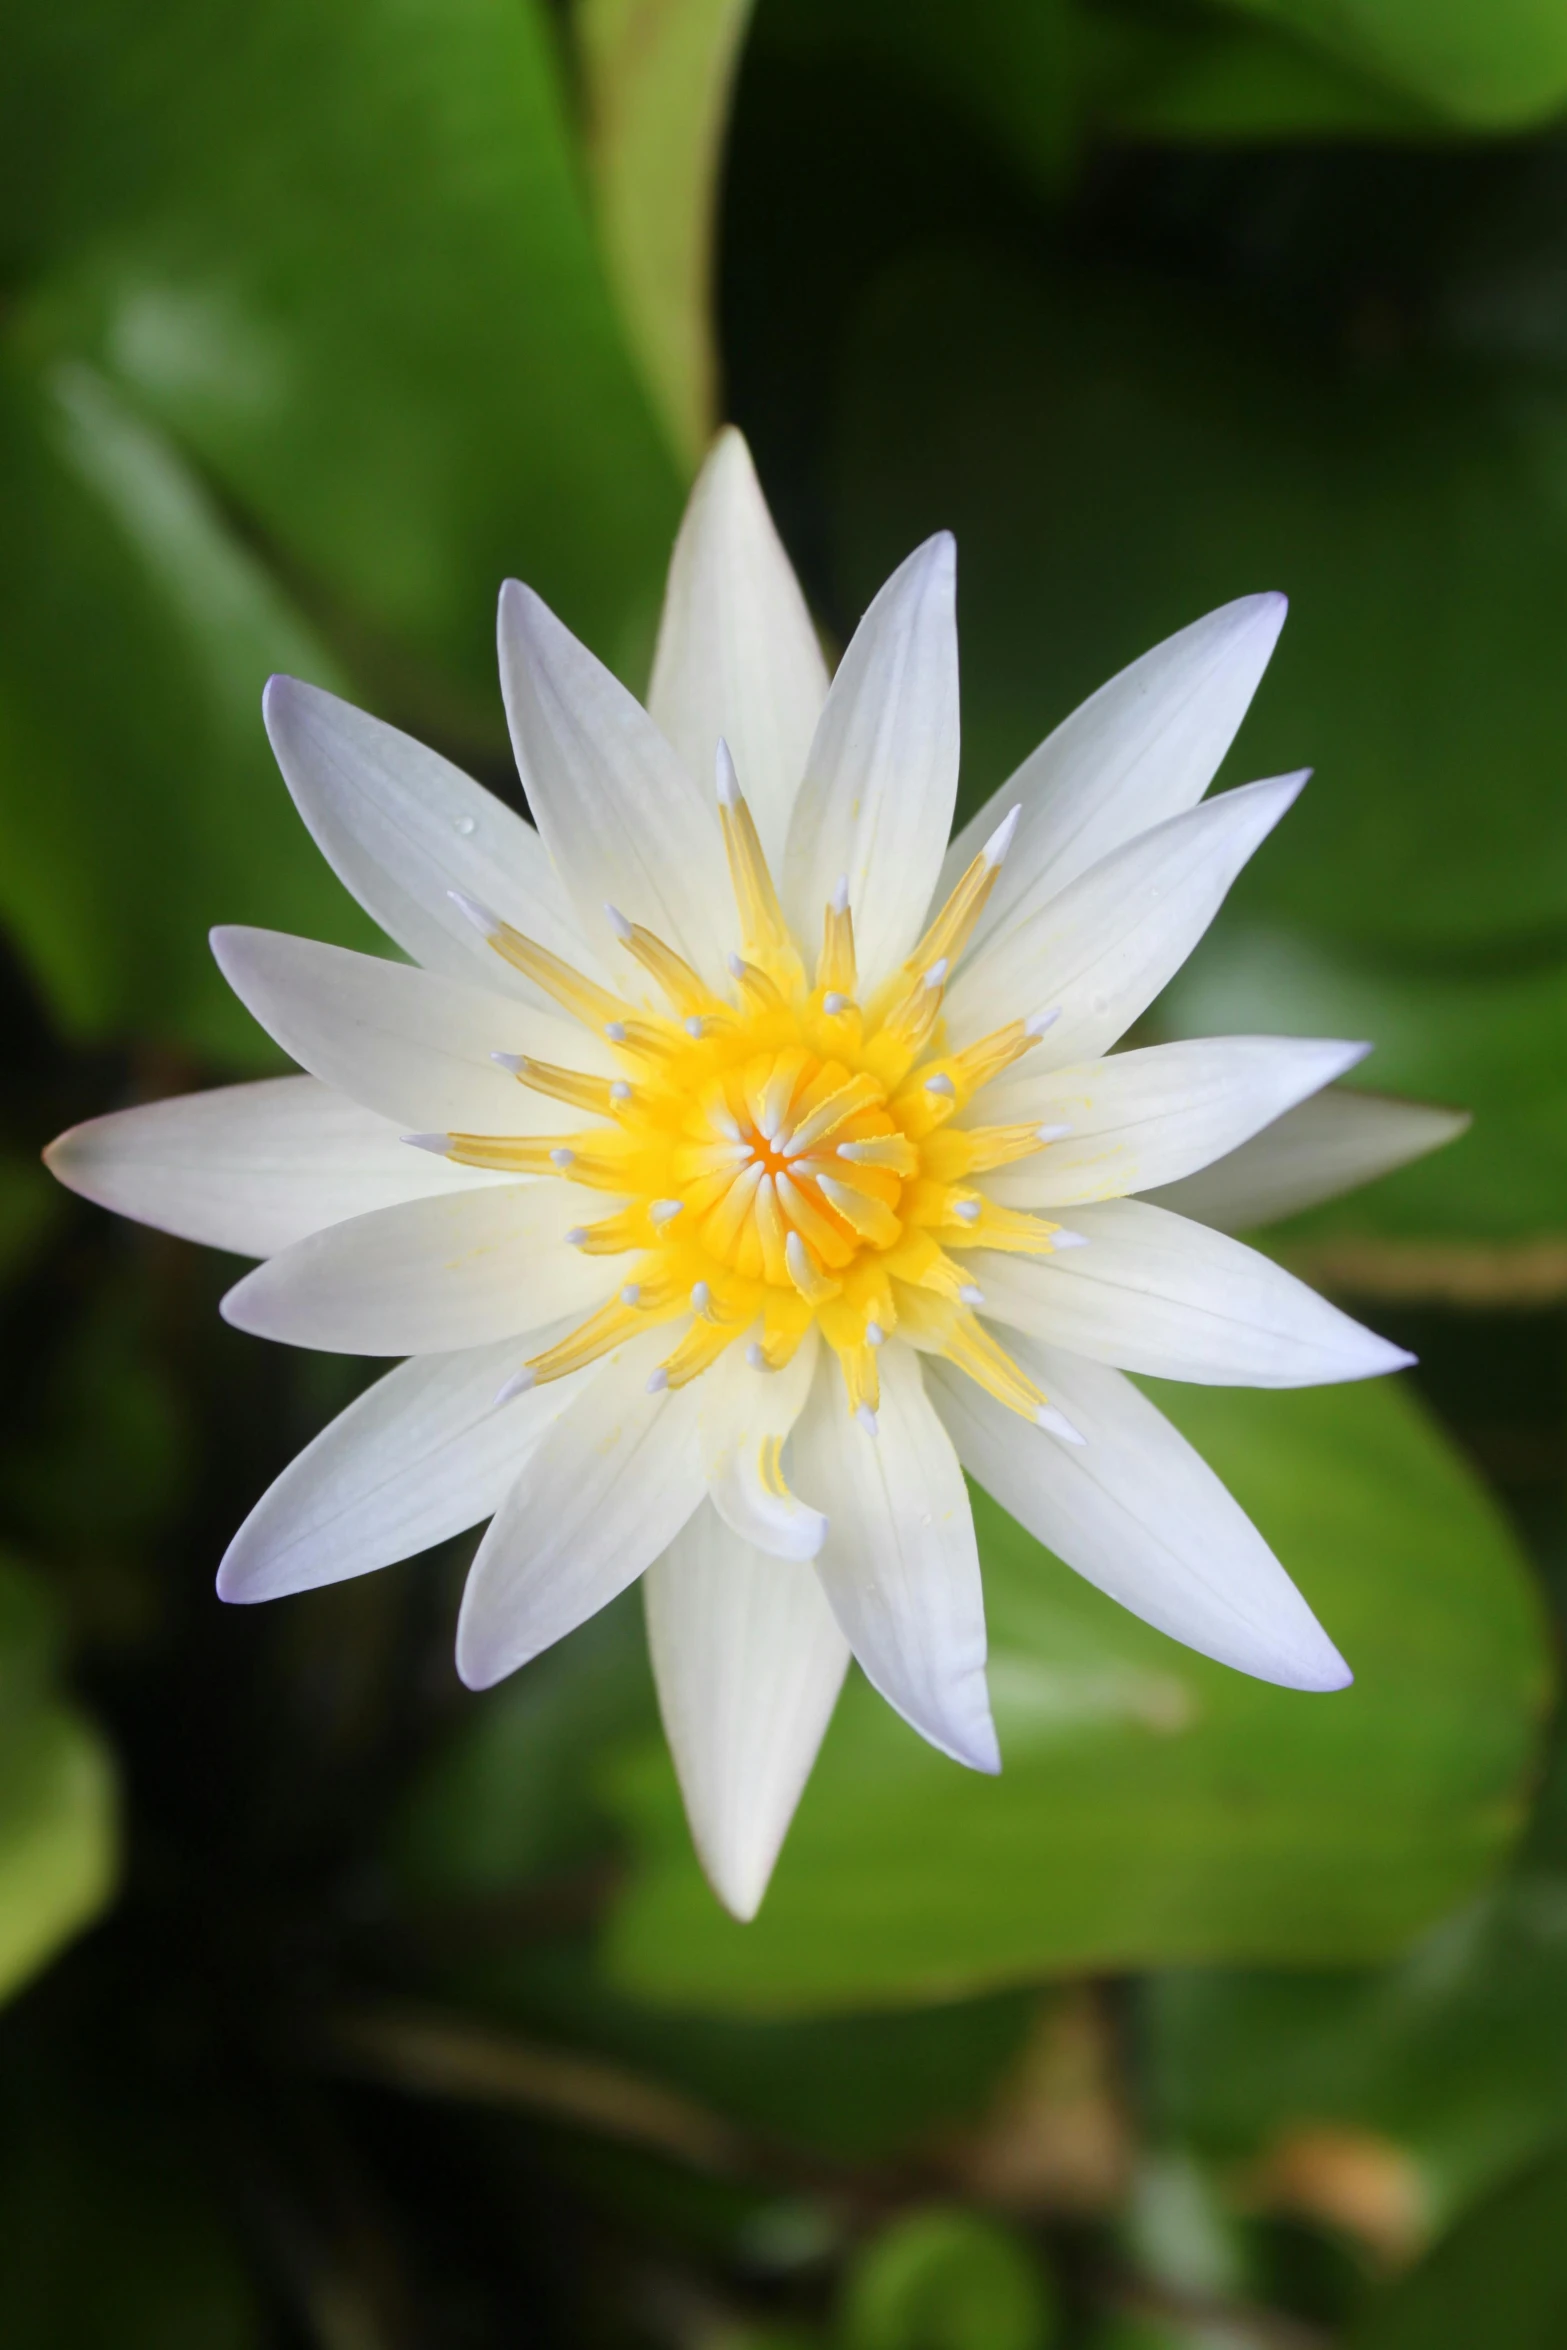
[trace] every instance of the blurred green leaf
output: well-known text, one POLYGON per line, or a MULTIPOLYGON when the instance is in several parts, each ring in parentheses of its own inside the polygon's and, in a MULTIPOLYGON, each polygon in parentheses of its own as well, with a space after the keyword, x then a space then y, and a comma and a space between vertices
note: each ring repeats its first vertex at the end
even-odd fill
POLYGON ((503 741, 493 677, 493 598, 504 573, 521 569, 608 658, 636 670, 648 643, 679 487, 618 336, 575 170, 549 26, 529 0, 278 0, 261 10, 184 1, 151 15, 117 0, 71 0, 17 20, 0 98, 0 246, 8 281, 0 439, 0 906, 67 1026, 86 1037, 140 1030, 236 1058, 259 1050, 205 953, 212 920, 251 920, 365 943, 369 930, 321 864, 271 765, 257 711, 260 686, 275 667, 341 684, 323 630, 351 660, 363 699, 488 752, 503 741))
POLYGON ((1138 1623, 1045 1554, 982 1495, 976 1496, 991 1637, 990 1679, 1005 1767, 994 1782, 961 1771, 926 1748, 857 1677, 850 1681, 758 1921, 742 1929, 720 1914, 693 1861, 667 1764, 651 1754, 625 1791, 642 1866, 611 1928, 610 1965, 641 1996, 732 2010, 821 2010, 952 1994, 1048 1971, 1233 1957, 1340 1963, 1386 1953, 1464 1895, 1500 1857, 1515 1829, 1548 1672, 1537 1606, 1508 1533, 1480 1488, 1407 1396, 1384 1384, 1279 1394, 1159 1387, 1158 1398, 1254 1517, 1356 1668, 1357 1686, 1331 1698, 1283 1692, 1205 1662, 1138 1623))
POLYGON ((908 547, 940 524, 955 528, 961 552, 966 805, 975 806, 1058 719, 1126 662, 1207 609, 1254 589, 1285 588, 1294 613, 1229 771, 1262 775, 1316 762, 1313 787, 1236 888, 1236 905, 1366 943, 1437 952, 1560 935, 1567 923, 1567 675, 1558 653, 1567 625, 1567 506, 1546 448, 1552 405, 1543 392, 1524 414, 1511 381, 1429 361, 1377 356, 1372 316, 1366 361, 1282 349, 1161 284, 1046 282, 983 254, 952 249, 910 264, 886 281, 864 317, 845 371, 838 474, 843 601, 856 611, 908 547))
MULTIPOLYGON (((1506 1239, 1562 1232, 1567 1225, 1567 1100, 1559 1076, 1567 1027, 1567 962, 1521 956, 1515 968, 1433 969, 1417 960, 1358 954, 1333 941, 1223 919, 1159 1004, 1159 1024, 1170 1034, 1288 1031, 1374 1039, 1375 1051, 1357 1076, 1377 1090, 1448 1103, 1473 1111, 1474 1127, 1456 1142, 1381 1182, 1295 1222, 1288 1236, 1307 1238, 1338 1231, 1506 1239)), ((1276 852, 1288 855, 1287 835, 1276 852)))
POLYGON ((1252 141, 1329 137, 1392 138, 1439 135, 1443 116, 1396 87, 1265 23, 1238 23, 1197 11, 1181 12, 1135 2, 1131 6, 1092 11, 1083 22, 1096 117, 1114 132, 1146 139, 1252 141))
POLYGON ((1557 2350, 1567 2332, 1567 2155, 1558 2155, 1475 2211, 1415 2270, 1374 2303, 1350 2333, 1348 2350, 1495 2350, 1557 2350))
POLYGON ((0 1560, 0 1998, 8 1997, 102 1909, 112 1889, 116 1864, 116 1809, 112 1766, 102 1742, 76 1713, 54 1700, 48 1670, 54 1647, 52 1618, 37 1584, 17 1566, 0 1560))
POLYGON ((1012 2232, 994 2220, 962 2209, 936 2206, 904 2213, 863 2249, 850 2272, 842 2295, 837 2333, 843 2350, 1045 2350, 1056 2334, 1054 2306, 1041 2265, 1012 2232))
POLYGON ((0 1279, 7 1282, 27 1276, 35 1249, 54 1223, 60 1207, 58 1190, 36 1158, 0 1151, 0 1279))
POLYGON ((1225 4, 1296 32, 1335 57, 1388 80, 1466 124, 1495 130, 1543 122, 1567 104, 1567 16, 1555 0, 1394 0, 1225 0, 1225 4))
POLYGON ((717 356, 713 345, 712 276, 719 180, 729 100, 753 0, 576 0, 576 18, 590 121, 589 152, 606 261, 629 339, 678 460, 694 467, 717 422, 717 356))

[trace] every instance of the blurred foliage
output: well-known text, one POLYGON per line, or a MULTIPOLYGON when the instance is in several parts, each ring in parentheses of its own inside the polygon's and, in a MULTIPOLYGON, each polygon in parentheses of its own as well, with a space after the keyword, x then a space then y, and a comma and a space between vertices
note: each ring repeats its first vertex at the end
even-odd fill
POLYGON ((1547 0, 440 0, 258 0, 250 7, 60 0, 15 11, 0 90, 0 1315, 0 1990, 0 2310, 20 2350, 466 2350, 517 2340, 709 2350, 1389 2350, 1554 2344, 1567 2312, 1567 1755, 1542 1717, 1567 1583, 1567 1095, 1567 129, 1567 16, 1547 0), (259 684, 281 667, 350 693, 516 795, 492 673, 491 597, 519 572, 634 685, 643 679, 681 486, 715 413, 742 423, 826 634, 841 644, 880 576, 930 527, 958 530, 969 804, 1087 690, 1211 602, 1283 585, 1294 618, 1223 781, 1315 761, 1319 776, 1147 1029, 1363 1033, 1378 1045, 1362 1081, 1473 1107, 1462 1144, 1278 1236, 1422 1357, 1422 1393, 1159 1394, 1287 1557, 1359 1671, 1353 1692, 1311 1701, 1229 1677, 1132 1623, 981 1504, 1005 1775, 983 1784, 939 1761, 852 1679, 759 1923, 733 1928, 700 1883, 660 1749, 636 1596, 482 1700, 455 1686, 449 1636, 467 1546, 260 1614, 215 1607, 212 1565, 254 1495, 359 1382, 360 1367, 258 1349, 216 1321, 223 1269, 52 1194, 32 1154, 70 1119, 257 1065, 264 1048, 209 966, 206 926, 240 919, 373 944, 294 817, 257 722, 259 684))

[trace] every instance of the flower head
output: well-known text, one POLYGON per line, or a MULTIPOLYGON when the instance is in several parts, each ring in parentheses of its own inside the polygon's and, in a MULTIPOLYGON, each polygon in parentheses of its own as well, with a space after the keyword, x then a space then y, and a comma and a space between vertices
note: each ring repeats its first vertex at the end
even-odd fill
POLYGON ((229 982, 307 1074, 132 1110, 72 1131, 49 1154, 62 1180, 126 1213, 263 1259, 223 1303, 238 1327, 298 1345, 408 1357, 317 1438, 256 1507, 220 1568, 224 1597, 260 1600, 371 1570, 488 1518, 459 1615, 458 1670, 474 1688, 499 1680, 644 1575, 655 1676, 698 1847, 718 1893, 741 1916, 755 1911, 853 1652, 877 1689, 935 1746, 981 1771, 1000 1767, 986 1689, 983 1593, 963 1469, 1073 1566, 1147 1620, 1227 1664, 1300 1689, 1340 1687, 1349 1673, 1281 1566, 1211 1474, 1123 1373, 1281 1386, 1370 1375, 1409 1359, 1204 1220, 1198 1171, 1221 1159, 1232 1206, 1248 1176, 1295 1206, 1443 1140, 1452 1122, 1320 1093, 1364 1048, 1315 1040, 1229 1038, 1111 1053, 1198 940, 1235 875, 1301 789, 1296 775, 1202 799, 1278 636, 1283 599, 1248 597, 1161 645, 1061 725, 949 848, 959 752, 953 544, 941 536, 915 552, 874 600, 832 681, 738 434, 723 436, 697 484, 677 546, 646 713, 524 587, 502 591, 499 646, 508 719, 536 830, 408 738, 308 686, 273 680, 266 723, 302 815, 342 878, 412 963, 384 961, 259 931, 213 934, 229 982), (1291 1123, 1334 1102, 1328 1140, 1291 1123))

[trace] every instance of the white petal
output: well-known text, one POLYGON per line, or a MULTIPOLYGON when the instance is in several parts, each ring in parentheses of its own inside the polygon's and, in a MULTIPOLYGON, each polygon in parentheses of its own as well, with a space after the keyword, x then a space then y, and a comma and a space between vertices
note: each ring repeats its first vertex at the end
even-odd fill
POLYGON ((1131 1051, 1078 1068, 1032 1073, 1027 1056, 1002 1082, 981 1092, 965 1124, 1026 1123, 1063 1131, 1039 1153, 989 1177, 985 1188, 1003 1204, 1028 1208, 1111 1198, 1172 1182, 1226 1153, 1363 1058, 1366 1045, 1307 1039, 1234 1037, 1193 1040, 1131 1051))
POLYGON ((1322 1691, 1346 1686, 1352 1675, 1287 1574, 1218 1478, 1156 1408, 1119 1374, 1024 1339, 1016 1350, 1024 1367, 1087 1440, 1071 1448, 1023 1422, 950 1365, 933 1360, 928 1371, 933 1397, 968 1471, 1019 1523, 1086 1579, 1140 1618, 1199 1652, 1253 1676, 1291 1688, 1322 1691))
POLYGON ((802 1493, 826 1513, 829 1533, 815 1564, 839 1624, 868 1679, 905 1719, 939 1750, 981 1772, 1001 1768, 985 1680, 986 1639, 980 1570, 969 1502, 956 1455, 924 1392, 918 1358, 896 1339, 881 1349, 878 1431, 874 1436, 849 1414, 835 1364, 824 1356, 794 1436, 795 1471, 802 1493))
POLYGON ((743 1542, 782 1560, 809 1560, 818 1554, 826 1529, 825 1519, 792 1492, 782 1472, 781 1450, 803 1408, 816 1367, 819 1341, 813 1326, 787 1366, 780 1372, 753 1369, 733 1348, 719 1371, 699 1381, 699 1415, 704 1468, 712 1501, 720 1517, 743 1542))
POLYGON ((960 1044, 1021 1016, 1060 1010, 1039 1054, 1041 1066, 1063 1066, 1100 1056, 1119 1038, 1178 970, 1212 920, 1237 873, 1298 796, 1305 773, 1242 786, 1161 824, 1106 856, 1047 902, 1023 899, 1016 922, 998 931, 959 973, 947 998, 952 1033, 960 1044))
MULTIPOLYGON (((502 590, 498 617, 501 680, 514 751, 533 815, 586 935, 611 949, 606 903, 657 934, 713 982, 723 978, 723 953, 735 944, 732 900, 712 779, 694 778, 640 705, 528 588, 509 580, 502 590)), ((622 955, 610 967, 632 970, 622 955)))
POLYGON ((293 1345, 369 1356, 449 1352, 536 1330, 566 1315, 585 1315, 604 1301, 613 1280, 604 1259, 584 1255, 565 1241, 565 1233, 583 1217, 584 1191, 565 1183, 542 1179, 429 1198, 358 1217, 308 1237, 256 1268, 226 1294, 220 1310, 236 1328, 293 1345))
POLYGON ((884 585, 861 620, 829 690, 791 819, 781 887, 782 901, 797 935, 812 951, 821 936, 823 913, 841 877, 847 874, 861 979, 871 987, 903 958, 919 935, 947 841, 956 791, 960 748, 954 541, 943 532, 914 552, 884 585))
POLYGON ((1158 1204, 1229 1232, 1257 1227, 1298 1213, 1384 1175, 1457 1138, 1471 1124, 1467 1113, 1360 1092, 1333 1090, 1299 1105, 1225 1158, 1157 1193, 1158 1204))
POLYGON ((827 693, 827 669, 800 588, 770 516, 743 436, 731 426, 720 434, 693 487, 672 558, 648 697, 648 711, 705 793, 711 790, 718 739, 727 739, 768 859, 777 870, 814 729, 827 693))
POLYGON ((143 1105, 88 1121, 59 1136, 43 1154, 51 1170, 68 1188, 106 1208, 198 1243, 247 1256, 266 1257, 327 1225, 412 1198, 494 1184, 496 1177, 406 1148, 397 1127, 309 1077, 290 1077, 221 1088, 143 1105))
POLYGON ((427 747, 330 694, 288 677, 274 676, 263 695, 264 716, 274 753, 303 819, 333 869, 386 934, 425 968, 543 1005, 547 999, 495 955, 451 900, 453 889, 481 902, 537 942, 582 967, 587 947, 538 833, 497 798, 427 747))
POLYGON ((698 1855, 719 1899, 741 1920, 755 1915, 836 1702, 851 1653, 812 1568, 771 1557, 741 1541, 710 1507, 702 1507, 647 1573, 644 1588, 651 1656, 660 1706, 698 1855))
POLYGON ((520 1084, 491 1057, 502 1050, 596 1074, 619 1073, 609 1045, 578 1023, 431 972, 272 931, 227 926, 212 932, 213 952, 230 986, 284 1050, 321 1080, 409 1130, 523 1135, 561 1130, 562 1106, 520 1084))
POLYGON ((668 1332, 653 1331, 612 1355, 590 1387, 559 1420, 528 1462, 481 1543, 465 1588, 457 1632, 457 1671, 470 1688, 484 1688, 509 1674, 595 1613, 635 1580, 672 1541, 703 1498, 694 1388, 648 1394, 648 1374, 668 1343, 668 1332))
POLYGON ((975 934, 975 943, 1011 924, 1025 895, 1041 903, 1118 846, 1199 801, 1231 744, 1273 650, 1288 608, 1283 595, 1262 593, 1230 603, 1176 634, 1121 672, 1057 727, 957 835, 948 854, 936 895, 944 897, 1009 809, 1022 808, 1018 834, 975 934))
POLYGON ((1202 1384, 1289 1387, 1364 1378, 1403 1368, 1414 1358, 1359 1325, 1269 1259, 1224 1234, 1140 1201, 1118 1200, 1074 1210, 1074 1227, 1089 1244, 1042 1260, 978 1250, 963 1260, 984 1293, 984 1314, 1051 1344, 1124 1369, 1202 1384))
POLYGON ((344 1580, 412 1556, 476 1524, 497 1509, 534 1446, 592 1376, 593 1367, 495 1406, 496 1393, 519 1359, 515 1341, 456 1353, 415 1358, 384 1376, 315 1438, 270 1487, 235 1536, 218 1571, 218 1593, 231 1603, 260 1601, 344 1580))

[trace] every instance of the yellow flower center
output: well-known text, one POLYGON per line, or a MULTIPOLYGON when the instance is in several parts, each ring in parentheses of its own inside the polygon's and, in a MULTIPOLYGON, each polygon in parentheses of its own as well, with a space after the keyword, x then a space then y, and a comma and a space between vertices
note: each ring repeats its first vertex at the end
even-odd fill
POLYGON ((753 1365, 781 1368, 814 1322, 840 1359, 851 1409, 876 1410, 876 1351, 893 1330, 958 1362, 1014 1408, 1036 1418, 1045 1399, 974 1316, 982 1297, 954 1251, 979 1247, 1048 1254, 1056 1224, 993 1204, 969 1179, 1047 1146, 1035 1126, 959 1126, 954 1122, 985 1084, 1029 1048, 1045 1022, 1019 1020, 957 1054, 945 1051, 941 1017, 944 980, 992 887, 1000 855, 981 853, 903 968, 861 1003, 846 885, 825 910, 822 947, 810 976, 784 921, 747 807, 733 783, 720 805, 745 952, 730 959, 734 997, 720 996, 662 940, 607 908, 618 937, 667 999, 667 1011, 611 995, 502 922, 486 924, 493 947, 611 1043, 625 1073, 613 1081, 518 1058, 519 1081, 598 1116, 592 1129, 543 1138, 446 1137, 449 1155, 467 1164, 564 1179, 618 1203, 568 1236, 585 1253, 622 1258, 625 1277, 608 1305, 527 1367, 536 1381, 564 1376, 654 1322, 685 1322, 655 1382, 684 1385, 744 1335, 753 1365))

